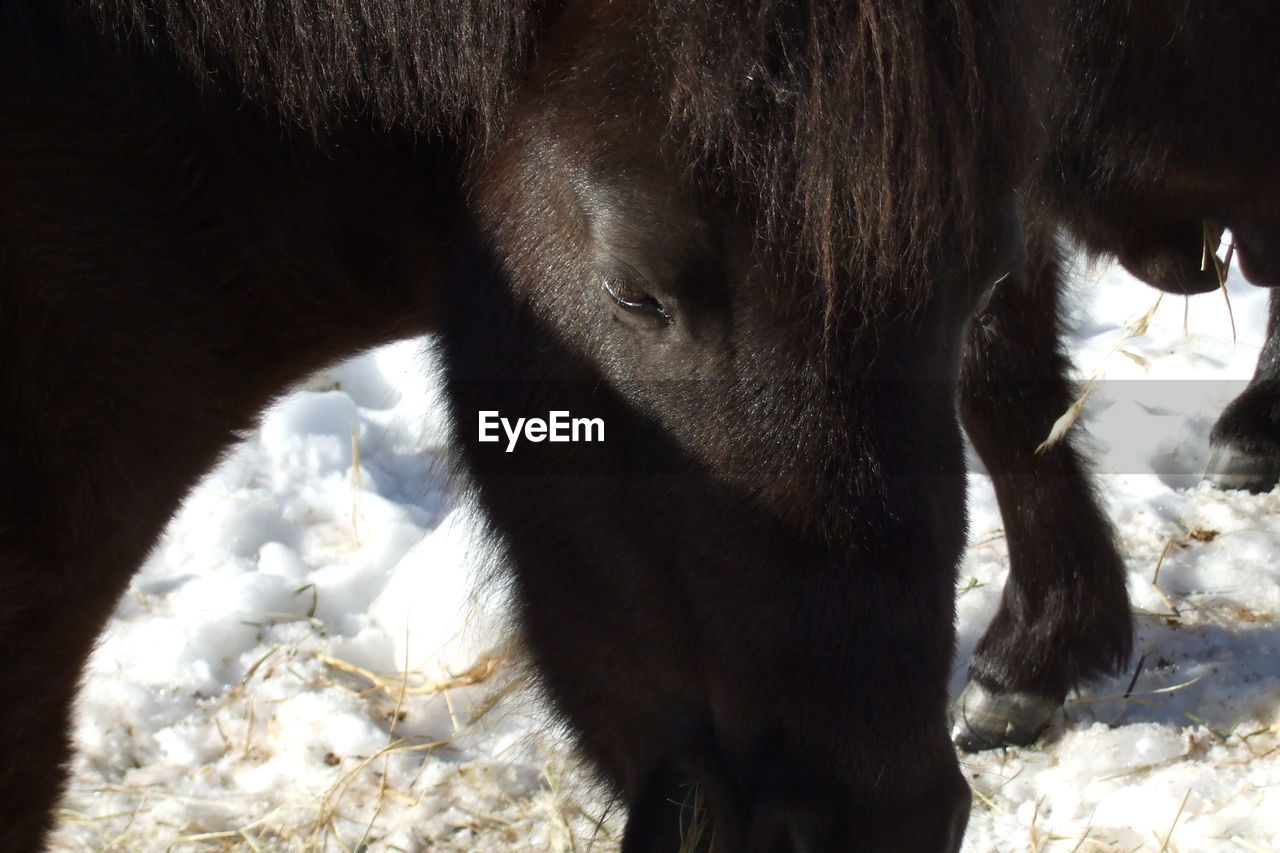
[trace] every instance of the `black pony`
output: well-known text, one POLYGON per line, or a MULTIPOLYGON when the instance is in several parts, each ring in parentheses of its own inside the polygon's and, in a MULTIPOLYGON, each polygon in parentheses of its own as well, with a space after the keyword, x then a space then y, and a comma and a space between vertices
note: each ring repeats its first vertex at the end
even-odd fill
MULTIPOLYGON (((1081 679, 1115 666, 1128 653, 1128 615, 1118 561, 1070 447, 1031 456, 1067 393, 1060 360, 1053 348, 1057 221, 1149 274, 1183 266, 1185 217, 1232 226, 1251 270, 1268 269, 1270 208, 1246 206, 1238 182, 1198 197, 1198 181, 1167 184, 1180 209, 1147 190, 1184 163, 1164 157, 1165 112, 1201 106, 1197 93, 1228 92, 1234 52, 1202 84, 1189 72, 1154 81, 1195 90, 1156 109, 1122 89, 1168 52, 1199 62, 1189 24, 1217 27, 1207 3, 1054 3, 1047 0, 725 0, 325 0, 246 4, 193 0, 0 0, 0 763, 0 846, 21 851, 38 847, 64 772, 66 715, 79 668, 115 600, 187 489, 275 394, 324 363, 388 339, 435 330, 443 337, 450 405, 477 490, 511 554, 526 641, 548 690, 598 768, 628 802, 627 851, 679 849, 681 803, 695 783, 713 819, 715 850, 957 850, 970 800, 947 735, 946 684, 953 644, 953 579, 964 536, 963 460, 955 399, 999 487, 1015 558, 1006 604, 980 648, 962 719, 982 717, 1003 738, 1081 679), (477 414, 491 410, 513 419, 566 410, 607 423, 605 444, 521 444, 513 454, 476 439, 477 414), (1090 227, 1132 188, 1179 224, 1112 246, 1125 220, 1090 227), (1035 528, 1062 519, 1045 554, 1035 528), (1040 487, 1023 498, 1017 484, 1029 473, 1040 487)), ((1253 147, 1210 147, 1207 128, 1167 135, 1170 147, 1261 175, 1253 147)), ((1255 2, 1238 36, 1250 51, 1277 14, 1255 2)))
POLYGON ((450 401, 477 489, 512 555, 527 642, 549 693, 629 807, 627 850, 678 848, 679 805, 695 781, 714 816, 719 849, 955 849, 964 830, 970 799, 945 728, 955 569, 964 538, 963 457, 954 403, 964 325, 982 296, 1022 255, 1013 197, 1038 148, 1032 86, 1044 76, 1025 0, 949 0, 939 3, 394 0, 243 4, 196 0, 4 0, 0 13, 0 615, 0 847, 35 849, 64 775, 66 717, 78 671, 111 607, 187 489, 275 394, 328 361, 389 339, 436 329, 445 343, 450 401), (604 444, 523 444, 513 454, 475 440, 478 411, 516 418, 562 410, 606 421, 604 444))
MULTIPOLYGON (((973 323, 966 353, 960 405, 967 432, 991 471, 1009 543, 1010 572, 1000 609, 974 653, 968 685, 957 709, 956 740, 967 749, 1031 741, 1040 733, 1071 688, 1122 666, 1129 654, 1131 626, 1122 562, 1075 452, 1067 442, 1037 453, 1036 449, 1075 396, 1065 377, 1067 362, 1055 347, 1060 272, 1054 231, 1073 239, 1091 253, 1115 255, 1132 274, 1169 293, 1197 293, 1220 287, 1227 260, 1213 254, 1225 227, 1231 229, 1240 270, 1254 285, 1280 287, 1280 119, 1280 57, 1267 47, 1271 33, 1280 32, 1280 7, 1260 1, 1243 4, 1227 15, 1208 3, 1061 3, 1062 71, 1049 112, 1050 140, 1041 169, 1023 194, 1029 261, 973 323)), ((1253 382, 1223 413, 1212 432, 1208 479, 1227 488, 1271 489, 1280 472, 1280 307, 1274 290, 1268 336, 1253 382)))

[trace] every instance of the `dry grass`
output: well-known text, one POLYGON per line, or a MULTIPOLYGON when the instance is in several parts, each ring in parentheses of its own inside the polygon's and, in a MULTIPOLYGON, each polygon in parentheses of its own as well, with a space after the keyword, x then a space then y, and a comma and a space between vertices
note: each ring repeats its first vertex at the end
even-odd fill
POLYGON ((1042 453, 1052 448, 1068 434, 1079 418, 1096 384, 1105 373, 1106 365, 1115 354, 1123 354, 1140 363, 1146 361, 1142 357, 1125 349, 1128 342, 1147 333, 1151 321, 1163 298, 1162 293, 1144 314, 1126 324, 1124 333, 1088 380, 1083 383, 1076 398, 1064 413, 1055 420, 1048 435, 1035 449, 1035 453, 1042 453))
POLYGON ((52 850, 103 853, 158 850, 215 853, 353 853, 400 849, 384 841, 386 812, 394 810, 402 820, 429 796, 441 797, 442 792, 422 779, 439 750, 456 770, 446 796, 457 789, 461 799, 494 805, 466 811, 467 802, 455 802, 452 832, 456 837, 422 838, 409 849, 520 849, 530 836, 547 837, 551 849, 568 853, 587 850, 609 853, 618 849, 612 824, 584 804, 593 793, 579 779, 582 768, 559 751, 546 757, 541 788, 494 801, 484 766, 474 773, 449 750, 455 741, 499 722, 507 707, 525 690, 524 676, 508 651, 482 656, 469 670, 444 680, 433 680, 418 672, 379 673, 296 643, 274 647, 259 658, 211 712, 228 754, 251 764, 264 759, 271 748, 270 720, 253 691, 254 683, 290 672, 298 676, 298 691, 339 691, 362 702, 370 719, 386 721, 387 743, 368 756, 327 756, 336 773, 308 808, 304 786, 257 804, 224 793, 202 798, 173 793, 153 784, 117 784, 91 789, 75 789, 62 811, 52 850), (448 704, 455 733, 439 740, 397 735, 407 704, 438 696, 448 704), (219 810, 253 816, 240 825, 217 824, 219 810), (451 695, 469 688, 467 711, 457 709, 451 695), (106 813, 94 812, 93 805, 105 798, 122 806, 106 813), (403 765, 407 758, 420 765, 406 785, 403 765), (186 812, 204 817, 184 820, 168 817, 186 812), (391 772, 395 761, 402 761, 400 773, 391 772))

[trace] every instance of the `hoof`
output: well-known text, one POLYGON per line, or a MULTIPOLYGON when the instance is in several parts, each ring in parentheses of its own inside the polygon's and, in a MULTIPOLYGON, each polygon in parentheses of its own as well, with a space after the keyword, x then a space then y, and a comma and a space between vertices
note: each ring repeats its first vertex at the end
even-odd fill
POLYGON ((1061 703, 1026 692, 992 693, 975 682, 969 682, 954 706, 952 739, 962 751, 972 752, 999 747, 1029 744, 1037 740, 1044 731, 1061 703))
POLYGON ((1219 489, 1245 490, 1256 493, 1269 492, 1280 480, 1280 457, 1245 453, 1227 445, 1213 445, 1203 478, 1219 489))

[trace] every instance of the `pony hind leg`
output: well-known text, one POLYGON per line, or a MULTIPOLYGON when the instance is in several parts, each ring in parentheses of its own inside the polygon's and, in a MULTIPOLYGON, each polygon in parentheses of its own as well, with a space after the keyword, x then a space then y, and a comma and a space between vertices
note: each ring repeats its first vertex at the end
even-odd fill
POLYGON ((1030 243, 1028 265, 1005 281, 970 329, 962 371, 959 406, 966 431, 991 475, 1007 536, 1010 568, 1000 607, 974 652, 965 689, 953 712, 953 738, 966 751, 1035 741, 1071 689, 1087 679, 1116 672, 1130 655, 1132 630, 1123 563, 1114 545, 1112 531, 1087 480, 1084 463, 1068 437, 1037 453, 1056 419, 1073 403, 1074 391, 1066 376, 1068 361, 1058 348, 1058 300, 1061 272, 1058 251, 1051 238, 1041 236, 1030 243))
POLYGON ((1280 481, 1280 289, 1272 289, 1270 299, 1266 337, 1254 375, 1246 388, 1222 413, 1212 429, 1210 437, 1211 452, 1204 478, 1219 488, 1268 492, 1280 481))

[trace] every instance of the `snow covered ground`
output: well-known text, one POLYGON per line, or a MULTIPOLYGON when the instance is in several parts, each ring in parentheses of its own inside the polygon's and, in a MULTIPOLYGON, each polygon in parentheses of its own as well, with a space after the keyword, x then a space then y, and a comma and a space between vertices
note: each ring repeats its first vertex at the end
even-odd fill
MULTIPOLYGON (((260 428, 200 484, 126 594, 87 671, 75 733, 78 752, 54 845, 56 850, 614 850, 623 815, 590 786, 567 744, 527 689, 503 639, 503 590, 477 583, 487 571, 473 513, 450 487, 447 430, 420 343, 409 342, 375 351, 326 372, 267 412, 260 428)), ((1236 342, 1221 295, 1163 299, 1143 336, 1125 327, 1148 313, 1157 296, 1117 271, 1080 269, 1074 349, 1082 378, 1098 376, 1084 419, 1099 453, 1100 489, 1118 529, 1140 632, 1131 672, 1077 696, 1042 746, 962 757, 976 794, 965 851, 1280 851, 1280 509, 1280 491, 1254 496, 1196 486, 1214 417, 1251 374, 1265 320, 1266 294, 1231 281, 1236 342)), ((975 473, 970 490, 972 541, 960 574, 960 652, 952 688, 960 689, 966 657, 995 608, 1008 559, 988 479, 975 473)))
MULTIPOLYGON (((1222 295, 1162 299, 1144 336, 1132 334, 1159 296, 1113 267, 1102 272, 1081 268, 1074 352, 1082 379, 1099 376, 1084 416, 1098 460, 1100 492, 1117 528, 1138 628, 1131 671, 1076 696, 1044 745, 961 757, 976 794, 965 850, 1280 851, 1280 522, 1280 489, 1264 495, 1219 491, 1197 482, 1206 461, 1209 431, 1221 409, 1251 376, 1264 331, 1267 294, 1234 278, 1229 283, 1236 335, 1222 295)), ((974 476, 970 487, 971 543, 959 583, 960 662, 966 658, 995 609, 1008 560, 998 514, 987 478, 974 476)), ((963 683, 963 664, 953 679, 953 691, 963 683)))

